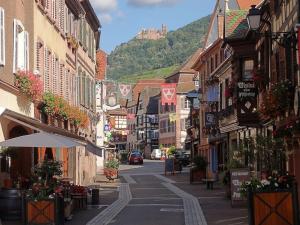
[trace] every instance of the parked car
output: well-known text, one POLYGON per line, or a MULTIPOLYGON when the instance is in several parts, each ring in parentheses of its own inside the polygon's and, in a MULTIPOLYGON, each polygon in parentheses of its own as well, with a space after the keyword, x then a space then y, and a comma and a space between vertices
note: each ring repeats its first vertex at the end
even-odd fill
POLYGON ((151 154, 151 159, 161 159, 162 155, 162 151, 159 149, 153 149, 152 153, 151 154))
POLYGON ((191 160, 190 162, 190 153, 188 152, 178 152, 175 154, 175 158, 180 162, 182 166, 186 166, 190 164, 191 160))
POLYGON ((129 157, 128 161, 130 165, 133 164, 143 164, 143 157, 141 153, 139 152, 132 152, 129 157))

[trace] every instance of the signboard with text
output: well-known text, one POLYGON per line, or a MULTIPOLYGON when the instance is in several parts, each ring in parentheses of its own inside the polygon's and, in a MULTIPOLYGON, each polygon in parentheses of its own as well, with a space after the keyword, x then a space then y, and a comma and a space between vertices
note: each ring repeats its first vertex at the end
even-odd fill
POLYGON ((242 183, 250 180, 250 174, 249 169, 245 168, 246 169, 240 168, 242 169, 234 169, 230 170, 231 182, 231 203, 232 207, 237 206, 246 205, 247 199, 246 197, 241 195, 240 191, 242 183))
POLYGON ((258 91, 256 86, 254 82, 252 81, 244 81, 242 82, 238 82, 237 85, 237 111, 238 121, 240 126, 249 126, 251 127, 257 125, 259 120, 259 116, 257 110, 257 93, 258 91))
POLYGON ((217 117, 216 119, 217 114, 214 112, 205 112, 205 126, 206 128, 210 128, 216 126, 217 124, 217 117))

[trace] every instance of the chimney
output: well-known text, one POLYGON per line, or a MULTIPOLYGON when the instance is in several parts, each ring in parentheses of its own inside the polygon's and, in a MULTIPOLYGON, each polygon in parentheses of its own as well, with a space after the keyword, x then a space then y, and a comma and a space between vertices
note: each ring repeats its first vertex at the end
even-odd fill
POLYGON ((224 9, 225 7, 225 12, 228 11, 229 11, 229 5, 228 4, 229 0, 225 0, 225 5, 224 9))

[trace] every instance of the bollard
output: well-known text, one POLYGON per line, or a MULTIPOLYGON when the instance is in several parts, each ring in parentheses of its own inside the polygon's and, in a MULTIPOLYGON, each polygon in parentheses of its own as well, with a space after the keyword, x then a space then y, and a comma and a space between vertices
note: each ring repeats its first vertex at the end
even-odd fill
POLYGON ((99 189, 92 189, 92 205, 99 205, 99 196, 100 198, 99 193, 99 189))

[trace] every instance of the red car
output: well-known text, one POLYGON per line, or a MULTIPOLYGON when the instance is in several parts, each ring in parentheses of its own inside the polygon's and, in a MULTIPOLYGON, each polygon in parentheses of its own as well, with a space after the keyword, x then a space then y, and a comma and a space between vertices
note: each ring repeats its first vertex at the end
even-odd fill
POLYGON ((143 164, 143 158, 141 153, 137 152, 134 152, 130 154, 129 159, 129 161, 128 159, 130 165, 133 164, 143 164))

